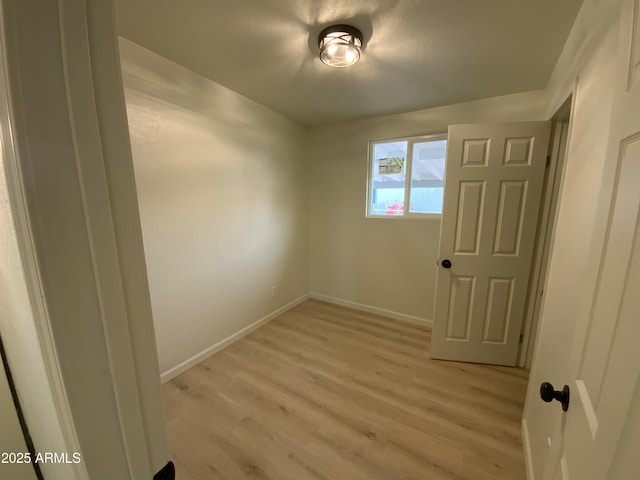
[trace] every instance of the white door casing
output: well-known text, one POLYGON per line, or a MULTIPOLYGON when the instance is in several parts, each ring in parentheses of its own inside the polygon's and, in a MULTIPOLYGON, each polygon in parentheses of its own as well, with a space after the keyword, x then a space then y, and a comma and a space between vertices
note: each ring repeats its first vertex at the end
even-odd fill
POLYGON ((550 122, 521 122, 508 124, 452 125, 449 130, 444 200, 439 252, 440 263, 445 259, 451 260, 452 268, 446 269, 440 264, 437 275, 432 350, 432 358, 515 366, 527 294, 550 132, 550 122))
MULTIPOLYGON (((37 336, 47 345, 45 359, 57 358, 57 365, 48 364, 45 374, 53 379, 56 414, 68 407, 69 419, 62 445, 79 446, 82 461, 74 472, 80 479, 88 475, 93 479, 148 479, 167 463, 168 456, 156 351, 120 70, 114 9, 112 0, 60 0, 49 2, 10 0, 2 1, 2 40, 10 116, 9 129, 3 124, 3 141, 10 132, 16 154, 6 171, 16 220, 16 236, 21 257, 26 258, 27 292, 33 300, 37 336)), ((36 449, 53 451, 45 430, 25 411, 36 449)), ((19 365, 14 368, 16 385, 29 383, 19 365)), ((34 393, 22 389, 25 407, 33 403, 34 393)), ((9 362, 14 344, 6 343, 9 362)))
POLYGON ((544 287, 549 265, 549 257, 557 210, 558 197, 560 189, 565 159, 569 128, 569 112, 571 105, 571 97, 569 103, 564 111, 565 120, 553 120, 549 154, 550 160, 546 169, 541 206, 541 212, 533 258, 528 300, 524 319, 522 344, 519 355, 518 366, 527 369, 531 368, 543 299, 544 287))
POLYGON ((608 154, 614 161, 608 163, 608 172, 604 180, 599 204, 597 228, 605 228, 603 240, 596 240, 592 246, 592 257, 599 263, 593 296, 578 323, 581 327, 576 333, 569 364, 573 366, 571 378, 566 380, 571 389, 571 404, 559 432, 559 461, 547 466, 545 478, 568 480, 631 480, 640 478, 640 351, 637 344, 640 337, 640 190, 640 66, 640 1, 636 0, 623 7, 623 19, 634 19, 631 35, 621 32, 623 52, 627 52, 630 44, 634 47, 631 55, 623 55, 628 66, 623 84, 616 94, 610 132, 608 154))

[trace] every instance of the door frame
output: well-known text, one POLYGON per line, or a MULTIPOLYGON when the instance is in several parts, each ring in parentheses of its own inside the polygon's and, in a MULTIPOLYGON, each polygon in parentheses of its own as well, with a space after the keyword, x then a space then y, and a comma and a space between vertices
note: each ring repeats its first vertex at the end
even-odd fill
MULTIPOLYGON (((3 1, 0 5, 0 18, 5 19, 0 25, 0 153, 0 188, 7 188, 0 197, 2 201, 0 216, 2 220, 2 227, 11 233, 3 235, 4 243, 0 258, 12 285, 1 284, 0 296, 10 296, 10 305, 5 305, 6 310, 0 308, 4 316, 0 320, 0 331, 4 340, 7 367, 11 367, 11 373, 19 400, 26 425, 37 447, 43 448, 42 439, 47 438, 49 449, 63 448, 68 452, 81 451, 63 381, 46 305, 43 297, 32 232, 29 226, 29 215, 26 203, 24 179, 20 172, 18 149, 14 140, 16 129, 14 112, 11 106, 11 96, 7 66, 5 22, 10 22, 5 13, 6 5, 3 1), (24 391, 38 391, 38 398, 27 394, 20 394, 24 391), (13 312, 19 313, 20 318, 13 318, 13 312)), ((57 471, 75 479, 84 480, 89 478, 85 466, 81 463, 76 465, 59 465, 57 471)))
MULTIPOLYGON (((35 402, 40 394, 53 397, 56 413, 65 431, 65 447, 68 452, 81 451, 83 462, 72 478, 147 480, 169 461, 156 351, 120 66, 113 0, 55 0, 44 5, 36 0, 3 0, 1 20, 3 30, 0 41, 5 61, 6 106, 2 134, 8 195, 20 263, 15 269, 25 271, 25 288, 37 333, 29 348, 44 355, 48 384, 24 390, 23 395, 35 402), (10 144, 12 155, 7 157, 6 146, 10 144)), ((49 440, 47 431, 30 426, 35 445, 49 440)), ((17 347, 8 350, 9 363, 17 364, 17 347)), ((16 383, 29 381, 26 375, 14 369, 16 383)))
POLYGON ((542 206, 540 210, 534 250, 534 255, 529 284, 529 289, 521 338, 520 351, 518 355, 518 367, 530 369, 532 364, 541 313, 542 298, 544 291, 552 241, 556 225, 556 219, 560 188, 564 178, 564 171, 566 156, 569 145, 574 94, 571 94, 562 104, 551 118, 552 124, 552 130, 547 161, 546 176, 543 192, 542 206))

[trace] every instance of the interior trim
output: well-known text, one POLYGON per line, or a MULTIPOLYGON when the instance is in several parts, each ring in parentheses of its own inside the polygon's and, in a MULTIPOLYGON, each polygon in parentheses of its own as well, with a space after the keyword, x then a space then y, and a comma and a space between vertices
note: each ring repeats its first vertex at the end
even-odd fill
POLYGON ((432 320, 405 314, 360 303, 325 295, 319 293, 311 292, 309 298, 326 302, 350 308, 391 318, 397 320, 429 328, 432 328, 432 320))
POLYGON ((303 302, 309 298, 309 294, 305 294, 271 313, 265 316, 200 352, 161 374, 161 382, 165 383, 214 354, 254 331, 261 326, 303 302))
POLYGON ((526 472, 527 480, 534 480, 534 473, 533 468, 530 442, 527 422, 525 418, 522 419, 521 426, 522 438, 525 463, 525 468, 526 472))

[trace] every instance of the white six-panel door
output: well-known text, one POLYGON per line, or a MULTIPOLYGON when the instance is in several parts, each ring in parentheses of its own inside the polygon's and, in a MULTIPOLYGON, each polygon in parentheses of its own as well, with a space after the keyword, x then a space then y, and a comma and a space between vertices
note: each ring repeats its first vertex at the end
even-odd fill
POLYGON ((440 240, 432 345, 432 358, 515 366, 527 294, 551 125, 547 122, 523 122, 508 124, 454 125, 449 128, 444 200, 440 240), (452 264, 448 269, 446 259, 452 264))
POLYGON ((614 205, 611 215, 605 250, 602 255, 597 289, 588 321, 588 333, 582 345, 577 375, 570 383, 572 398, 567 418, 564 442, 564 456, 557 475, 564 480, 575 479, 632 480, 640 477, 640 348, 638 344, 640 334, 640 121, 637 133, 622 144, 614 197, 614 205))
POLYGON ((599 224, 605 226, 604 244, 592 248, 592 257, 599 265, 595 292, 582 320, 587 328, 575 337, 571 362, 578 368, 567 382, 571 389, 571 402, 561 430, 561 450, 558 463, 548 470, 555 480, 635 480, 640 478, 640 0, 635 0, 624 13, 636 12, 624 18, 635 18, 632 46, 623 41, 623 49, 634 47, 631 55, 624 55, 629 61, 627 74, 616 95, 612 119, 609 154, 614 161, 609 163, 610 180, 604 180, 599 209, 599 224))

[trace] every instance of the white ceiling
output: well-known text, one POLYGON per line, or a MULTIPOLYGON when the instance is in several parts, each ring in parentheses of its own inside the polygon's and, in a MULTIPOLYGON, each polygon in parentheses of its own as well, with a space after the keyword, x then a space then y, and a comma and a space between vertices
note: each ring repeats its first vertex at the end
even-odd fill
POLYGON ((583 0, 195 0, 116 0, 120 35, 266 106, 304 125, 311 125, 407 111, 518 92, 544 88, 583 0), (347 69, 333 69, 322 64, 318 58, 317 35, 326 25, 347 22, 363 31, 365 44, 361 61, 347 69))

